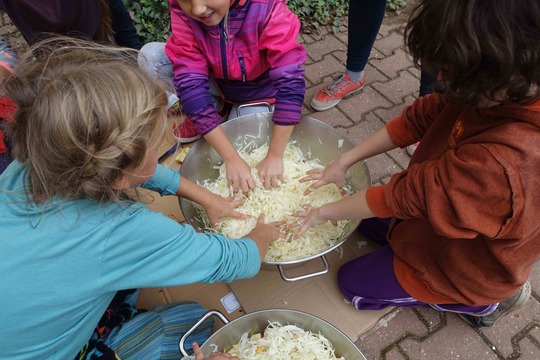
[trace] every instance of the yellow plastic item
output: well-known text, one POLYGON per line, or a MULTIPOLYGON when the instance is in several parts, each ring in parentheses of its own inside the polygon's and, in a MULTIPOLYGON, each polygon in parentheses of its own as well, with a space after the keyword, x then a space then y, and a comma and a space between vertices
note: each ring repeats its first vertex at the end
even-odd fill
POLYGON ((177 162, 182 163, 184 160, 186 156, 190 149, 190 147, 183 147, 179 154, 177 155, 175 159, 177 162))

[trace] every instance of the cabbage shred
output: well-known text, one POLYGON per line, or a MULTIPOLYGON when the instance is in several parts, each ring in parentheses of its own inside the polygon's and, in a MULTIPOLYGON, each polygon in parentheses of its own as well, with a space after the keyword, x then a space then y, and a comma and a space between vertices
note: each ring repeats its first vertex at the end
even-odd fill
MULTIPOLYGON (((306 171, 317 167, 322 168, 322 163, 315 159, 307 159, 296 143, 292 141, 287 144, 283 158, 284 174, 284 182, 272 189, 265 189, 259 178, 255 166, 267 155, 268 145, 264 145, 251 151, 246 150, 249 146, 239 150, 240 156, 250 165, 256 186, 246 194, 239 192, 235 195, 235 199, 246 199, 245 203, 236 209, 241 213, 251 215, 250 219, 243 220, 228 218, 222 219, 217 226, 217 230, 229 237, 235 239, 243 237, 255 227, 257 219, 260 213, 264 213, 266 222, 280 221, 293 222, 297 220, 292 214, 306 206, 320 207, 325 204, 337 201, 342 198, 340 190, 335 184, 328 184, 317 189, 306 196, 302 194, 312 183, 300 183, 299 180, 305 176, 306 171)), ((273 262, 279 262, 303 259, 319 254, 337 243, 343 233, 348 221, 338 221, 338 226, 334 226, 329 222, 310 228, 298 240, 290 240, 299 228, 289 230, 286 239, 279 239, 271 243, 264 261, 273 262)), ((213 192, 224 197, 230 196, 231 192, 227 185, 225 164, 219 166, 219 177, 215 180, 207 180, 199 184, 213 192)), ((203 209, 197 206, 197 211, 205 227, 209 229, 211 225, 203 209)), ((346 187, 345 192, 351 193, 350 189, 346 187)))
POLYGON ((239 342, 233 346, 227 353, 236 356, 242 360, 274 360, 278 359, 303 360, 309 359, 326 360, 344 360, 343 357, 336 357, 334 348, 330 341, 321 334, 304 330, 294 325, 282 325, 277 322, 270 322, 263 334, 257 333, 249 337, 249 332, 243 334, 239 342))

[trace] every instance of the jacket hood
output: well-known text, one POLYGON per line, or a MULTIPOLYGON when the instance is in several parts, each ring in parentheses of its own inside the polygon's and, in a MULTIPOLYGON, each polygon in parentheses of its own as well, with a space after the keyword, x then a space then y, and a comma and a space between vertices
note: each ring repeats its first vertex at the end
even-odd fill
POLYGON ((540 98, 538 98, 526 104, 509 103, 487 108, 479 108, 480 112, 493 119, 510 119, 519 122, 524 122, 530 124, 539 129, 540 129, 540 98))

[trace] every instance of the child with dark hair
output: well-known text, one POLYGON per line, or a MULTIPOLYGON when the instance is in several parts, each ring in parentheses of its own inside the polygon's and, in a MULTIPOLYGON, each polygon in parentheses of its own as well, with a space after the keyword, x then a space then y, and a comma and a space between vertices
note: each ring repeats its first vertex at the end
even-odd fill
POLYGON ((373 252, 343 265, 338 272, 339 287, 357 309, 380 309, 390 306, 418 306, 427 304, 439 310, 459 313, 469 323, 478 327, 494 325, 504 315, 524 304, 530 296, 531 288, 527 280, 534 264, 540 258, 540 195, 539 189, 540 149, 540 4, 537 0, 423 0, 414 11, 405 31, 406 42, 416 62, 427 63, 440 70, 433 94, 418 99, 398 117, 324 169, 310 171, 303 181, 315 181, 307 192, 331 182, 343 185, 346 170, 353 164, 375 155, 420 141, 407 170, 395 174, 388 184, 369 188, 332 204, 299 212, 299 235, 310 227, 331 220, 346 219, 389 218, 364 220, 360 227, 363 233, 385 246, 373 252))
MULTIPOLYGON (((199 282, 229 282, 235 279, 253 277, 258 271, 270 242, 278 238, 280 223, 265 224, 262 214, 257 225, 244 239, 231 240, 218 233, 198 233, 190 226, 180 224, 142 204, 134 192, 138 186, 157 191, 162 195, 179 195, 201 204, 216 221, 223 217, 242 217, 235 209, 242 203, 222 198, 180 176, 178 172, 159 165, 160 144, 168 126, 166 113, 167 97, 159 83, 138 67, 136 50, 100 46, 91 42, 63 38, 38 45, 27 53, 5 85, 6 94, 17 105, 12 132, 15 141, 14 160, 0 176, 0 254, 0 309, 0 355, 10 359, 138 359, 179 358, 178 340, 206 310, 194 302, 168 304, 149 311, 140 311, 134 307, 138 288, 181 285, 199 282)), ((204 342, 211 332, 208 324, 189 341, 204 342)))

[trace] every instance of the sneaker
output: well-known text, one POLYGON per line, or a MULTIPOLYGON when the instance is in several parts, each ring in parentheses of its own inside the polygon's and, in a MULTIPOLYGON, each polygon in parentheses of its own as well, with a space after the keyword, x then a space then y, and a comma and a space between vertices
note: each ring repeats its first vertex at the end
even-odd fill
POLYGON ((406 151, 409 156, 412 157, 415 151, 419 144, 419 142, 416 143, 411 145, 410 145, 406 147, 406 151))
POLYGON ((168 108, 167 113, 168 116, 179 116, 182 112, 182 107, 179 100, 173 104, 173 105, 168 108))
POLYGON ((337 105, 342 99, 359 91, 364 87, 365 79, 365 74, 358 83, 352 82, 348 74, 343 74, 333 79, 331 84, 318 91, 317 93, 311 102, 311 107, 317 111, 325 111, 337 105))
POLYGON ((192 121, 187 117, 185 117, 183 122, 176 126, 173 131, 173 135, 178 142, 183 143, 187 143, 192 142, 200 138, 201 136, 197 131, 192 121))
POLYGON ((531 286, 528 280, 512 297, 499 303, 499 304, 493 313, 485 316, 476 316, 461 314, 458 315, 465 321, 471 325, 478 328, 485 327, 490 327, 494 325, 506 315, 513 311, 518 309, 522 306, 529 300, 531 293, 531 286))

